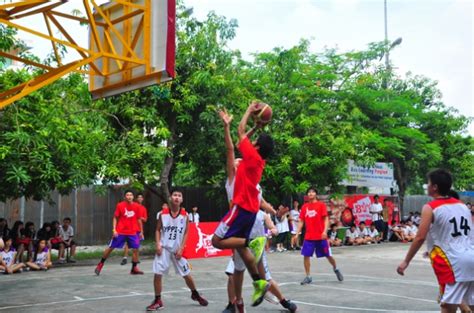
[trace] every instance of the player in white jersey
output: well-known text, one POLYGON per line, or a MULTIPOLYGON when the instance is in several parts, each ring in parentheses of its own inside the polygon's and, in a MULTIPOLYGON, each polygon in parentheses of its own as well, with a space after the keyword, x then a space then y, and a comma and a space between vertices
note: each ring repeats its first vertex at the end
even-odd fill
POLYGON ((432 265, 439 284, 445 288, 440 300, 442 313, 454 313, 463 302, 470 306, 471 310, 474 309, 474 244, 471 233, 473 226, 469 210, 463 203, 454 198, 447 196, 452 185, 452 176, 447 170, 438 169, 428 173, 428 193, 435 199, 423 206, 420 226, 416 236, 404 260, 397 269, 398 274, 402 275, 412 259, 423 244, 425 238, 430 237, 429 253, 432 265))
POLYGON ((168 273, 170 265, 173 264, 176 273, 182 276, 191 291, 191 299, 198 302, 203 306, 208 306, 208 301, 201 296, 196 289, 194 281, 190 273, 190 267, 188 262, 182 256, 187 238, 189 221, 187 213, 181 206, 183 200, 183 196, 181 190, 173 190, 171 193, 171 205, 169 209, 166 208, 157 214, 157 223, 155 235, 156 243, 156 253, 153 265, 155 298, 151 305, 147 306, 147 311, 155 311, 165 308, 161 299, 162 285, 162 275, 168 273))
POLYGON ((15 264, 14 262, 16 254, 16 250, 12 246, 12 239, 6 235, 3 239, 4 239, 4 248, 0 250, 0 270, 6 274, 10 274, 18 272, 21 272, 25 265, 24 263, 19 263, 15 264))
POLYGON ((52 267, 52 265, 50 251, 47 246, 46 242, 47 241, 43 239, 38 241, 35 251, 35 256, 33 260, 26 263, 26 264, 30 269, 35 270, 45 270, 45 271, 52 267))

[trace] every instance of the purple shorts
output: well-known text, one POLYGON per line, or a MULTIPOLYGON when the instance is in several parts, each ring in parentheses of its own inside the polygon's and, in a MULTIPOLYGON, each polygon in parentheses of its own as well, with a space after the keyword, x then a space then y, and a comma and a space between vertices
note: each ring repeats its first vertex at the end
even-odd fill
POLYGON ((327 257, 332 256, 331 249, 327 240, 304 240, 303 246, 301 252, 302 255, 306 257, 312 257, 315 253, 317 258, 327 257))
POLYGON ((233 237, 242 238, 248 239, 256 218, 256 214, 241 208, 235 204, 230 211, 223 217, 218 227, 215 232, 216 236, 222 239, 233 237))
POLYGON ((137 234, 134 235, 117 235, 117 237, 113 237, 109 244, 110 249, 111 248, 123 248, 124 244, 127 243, 128 247, 132 249, 138 249, 140 246, 140 236, 137 234))

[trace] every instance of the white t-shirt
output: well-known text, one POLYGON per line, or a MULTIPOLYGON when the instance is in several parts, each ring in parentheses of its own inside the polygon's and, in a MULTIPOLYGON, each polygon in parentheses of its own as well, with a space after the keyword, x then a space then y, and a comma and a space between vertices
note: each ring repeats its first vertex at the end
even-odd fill
POLYGON ((40 265, 45 265, 45 264, 47 260, 48 255, 48 251, 49 251, 47 247, 42 251, 43 252, 37 253, 35 262, 36 264, 42 266, 40 265))
POLYGON ((363 238, 369 236, 368 228, 364 228, 362 231, 359 227, 359 237, 363 238))
POLYGON ((286 213, 282 218, 280 221, 277 217, 276 221, 276 225, 278 232, 278 233, 282 233, 289 232, 289 226, 288 221, 286 213))
POLYGON ((373 203, 370 208, 370 213, 372 213, 372 221, 377 221, 382 219, 381 216, 382 210, 383 212, 383 208, 381 204, 382 203, 373 203))
POLYGON ((374 238, 380 235, 379 234, 379 233, 377 229, 375 227, 372 231, 372 229, 368 229, 368 236, 372 237, 370 238, 374 238))
POLYGON ((63 229, 62 224, 59 229, 59 234, 62 238, 64 241, 68 241, 70 237, 73 237, 74 235, 73 227, 72 226, 68 226, 68 229, 66 230, 63 229))
POLYGON ((298 225, 300 212, 297 210, 294 209, 290 210, 290 215, 292 218, 292 227, 294 232, 296 233, 298 225))
POLYGON ((190 222, 195 223, 199 223, 200 219, 199 213, 195 212, 197 213, 190 212, 192 213, 188 213, 189 219, 190 222))
POLYGON ((10 248, 10 249, 8 252, 2 249, 1 251, 0 249, 0 254, 2 257, 3 262, 8 266, 10 266, 13 264, 15 253, 16 255, 16 251, 14 248, 10 248))
POLYGON ((337 233, 339 232, 335 231, 336 232, 330 231, 329 233, 329 237, 331 240, 335 240, 337 237, 337 233))
POLYGON ((357 228, 352 233, 351 229, 347 229, 346 232, 346 237, 348 237, 352 239, 355 239, 359 237, 359 232, 357 228))
POLYGON ((418 230, 417 226, 413 225, 410 227, 411 226, 406 226, 406 227, 408 230, 408 234, 411 235, 416 235, 418 230))

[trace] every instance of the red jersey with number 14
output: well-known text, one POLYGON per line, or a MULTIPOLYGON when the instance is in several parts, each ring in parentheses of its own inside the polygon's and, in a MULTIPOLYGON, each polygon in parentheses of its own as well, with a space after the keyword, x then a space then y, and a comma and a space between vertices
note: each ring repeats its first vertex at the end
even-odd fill
POLYGON ((122 201, 117 204, 115 214, 114 212, 114 217, 116 217, 118 221, 117 220, 116 230, 119 235, 136 235, 140 231, 141 231, 139 226, 138 219, 140 216, 140 209, 138 204, 134 202, 130 203, 126 201, 122 201))
POLYGON ((322 202, 317 201, 315 202, 311 202, 305 203, 302 207, 300 214, 300 219, 304 222, 306 230, 305 233, 305 240, 322 240, 322 233, 324 232, 325 224, 325 217, 328 216, 326 204, 322 202))

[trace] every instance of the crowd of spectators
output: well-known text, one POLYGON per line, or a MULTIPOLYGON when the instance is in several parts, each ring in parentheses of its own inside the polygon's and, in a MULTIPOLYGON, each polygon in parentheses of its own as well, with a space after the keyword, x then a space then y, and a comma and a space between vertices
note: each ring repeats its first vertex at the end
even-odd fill
POLYGON ((18 272, 33 270, 47 270, 52 267, 51 250, 58 250, 58 264, 63 264, 67 262, 75 263, 76 242, 74 240, 74 231, 71 225, 71 218, 65 217, 61 225, 58 221, 48 222, 44 223, 40 229, 36 230, 35 224, 31 222, 16 221, 10 229, 6 219, 0 217, 0 273, 10 274, 18 272))

